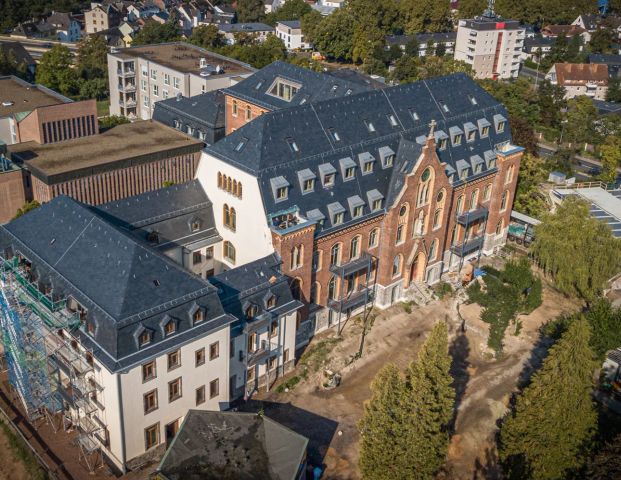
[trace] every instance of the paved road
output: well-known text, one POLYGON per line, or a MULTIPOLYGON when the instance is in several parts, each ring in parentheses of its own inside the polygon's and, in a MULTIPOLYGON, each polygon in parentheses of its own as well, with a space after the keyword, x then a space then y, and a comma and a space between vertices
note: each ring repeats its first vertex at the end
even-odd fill
POLYGON ((521 70, 520 68, 519 76, 534 80, 538 79, 538 83, 544 80, 545 76, 545 72, 540 69, 538 73, 536 69, 533 69, 529 68, 522 65, 521 70))
POLYGON ((49 40, 29 39, 21 37, 13 37, 6 35, 0 35, 0 41, 8 41, 21 43, 31 56, 37 61, 44 53, 52 48, 54 44, 61 44, 67 47, 74 56, 77 51, 77 44, 71 43, 60 42, 53 40, 49 40))

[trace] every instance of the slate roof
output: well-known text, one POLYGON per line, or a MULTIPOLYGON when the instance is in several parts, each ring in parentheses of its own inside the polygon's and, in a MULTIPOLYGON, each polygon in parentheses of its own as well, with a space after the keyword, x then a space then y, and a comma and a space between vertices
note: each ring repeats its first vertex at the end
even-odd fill
POLYGON ((332 76, 319 73, 281 61, 276 61, 235 85, 223 90, 224 93, 241 99, 271 110, 293 107, 302 103, 310 103, 318 101, 332 99, 350 95, 364 91, 368 91, 371 87, 332 76), (292 98, 290 102, 267 93, 274 82, 278 77, 301 85, 300 89, 292 98))
POLYGON ((555 41, 553 38, 545 37, 540 37, 536 36, 538 37, 526 38, 524 41, 524 48, 527 52, 535 50, 538 48, 549 47, 551 48, 555 41))
MULTIPOLYGON (((486 159, 493 157, 496 146, 510 144, 511 136, 507 123, 503 132, 496 130, 497 124, 508 117, 504 107, 464 74, 456 74, 311 104, 307 104, 262 115, 204 151, 258 178, 265 210, 268 215, 295 209, 303 216, 316 208, 328 219, 321 226, 321 233, 342 228, 383 212, 371 212, 369 203, 365 206, 363 217, 354 219, 347 210, 343 225, 333 225, 329 220, 327 205, 336 202, 347 206, 347 199, 355 195, 367 200, 369 191, 378 190, 389 205, 396 196, 406 174, 417 160, 429 130, 429 123, 434 119, 437 123, 436 138, 446 137, 451 126, 463 128, 468 121, 481 129, 472 142, 463 141, 456 147, 449 138, 446 149, 437 151, 440 160, 446 164, 446 169, 455 171, 459 160, 470 163, 477 155, 486 159), (287 199, 275 202, 270 180, 282 175, 290 185, 287 199), (319 165, 328 164, 338 169, 334 187, 323 188, 319 165), (302 192, 297 172, 310 169, 316 176, 314 191, 308 193, 302 192), (348 156, 358 163, 354 179, 346 180, 339 168, 339 161, 348 156), (381 147, 389 147, 396 155, 393 165, 385 168, 380 157, 381 147), (375 161, 373 174, 362 174, 361 161, 371 156, 375 161), (484 125, 489 125, 489 135, 485 138, 480 135, 484 125), (242 150, 235 150, 245 138, 242 150), (334 132, 338 133, 339 140, 335 139, 334 132)), ((476 174, 473 167, 467 170, 468 179, 487 174, 496 167, 486 165, 476 174)), ((453 178, 454 185, 461 180, 453 178)))
POLYGON ((361 85, 370 89, 377 89, 386 88, 387 84, 368 75, 360 72, 357 70, 349 68, 338 68, 333 70, 329 70, 326 74, 339 79, 348 81, 348 82, 361 85))
POLYGON ((305 460, 308 439, 267 417, 251 413, 189 410, 179 431, 162 460, 156 471, 159 477, 169 480, 204 479, 218 478, 220 480, 295 480, 305 460))
POLYGON ((73 297, 87 309, 87 321, 95 325, 95 334, 91 336, 81 329, 77 332, 85 345, 93 349, 94 355, 112 371, 124 368, 176 347, 182 342, 230 324, 234 319, 224 313, 215 289, 205 280, 186 271, 170 259, 138 241, 97 214, 95 210, 68 197, 60 196, 6 225, 0 227, 0 252, 20 253, 30 261, 42 282, 52 287, 55 298, 73 297), (152 343, 139 349, 137 337, 146 329, 152 333, 152 343), (177 324, 177 334, 164 337, 164 324, 173 319, 177 324), (197 307, 205 310, 205 321, 193 326, 192 316, 197 307))
POLYGON ((292 29, 300 29, 301 27, 301 21, 299 20, 292 20, 288 21, 281 21, 277 22, 277 23, 285 26, 292 29))
POLYGON ((228 271, 223 272, 211 278, 210 282, 217 288, 219 297, 226 312, 240 319, 245 319, 245 312, 250 305, 258 307, 256 318, 267 312, 266 306, 264 302, 267 296, 276 295, 276 306, 269 312, 282 314, 299 309, 303 305, 292 297, 288 278, 281 273, 281 260, 277 254, 272 254, 265 257, 228 271))
POLYGON ((215 243, 221 239, 215 225, 212 204, 198 180, 167 187, 90 208, 112 223, 129 232, 141 241, 149 243, 149 235, 156 231, 159 239, 157 244, 150 243, 152 247, 164 251, 182 246, 193 249, 215 243), (199 230, 193 232, 192 227, 193 222, 198 222, 199 230))
POLYGON ((211 128, 224 128, 225 122, 224 95, 218 90, 189 97, 171 98, 156 102, 153 116, 153 120, 157 120, 168 125, 169 121, 162 121, 160 118, 176 115, 179 118, 183 118, 184 124, 192 126, 197 129, 201 129, 204 125, 211 128))
POLYGON ((251 22, 247 23, 223 24, 218 26, 218 29, 223 32, 228 33, 249 32, 247 33, 262 32, 264 31, 273 32, 275 28, 271 26, 264 23, 256 22, 251 22))
POLYGON ((621 55, 615 54, 589 54, 587 58, 588 58, 588 63, 593 64, 620 65, 621 65, 621 55))

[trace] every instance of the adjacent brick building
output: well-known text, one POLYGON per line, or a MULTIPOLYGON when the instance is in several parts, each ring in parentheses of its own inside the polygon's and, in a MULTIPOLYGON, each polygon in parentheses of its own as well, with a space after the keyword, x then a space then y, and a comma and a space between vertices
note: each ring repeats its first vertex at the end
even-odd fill
POLYGON ((41 145, 35 142, 26 142, 8 147, 8 156, 13 163, 26 169, 32 177, 32 199, 45 203, 58 195, 67 195, 79 201, 91 204, 99 204, 124 198, 160 188, 168 182, 179 183, 191 180, 194 176, 203 142, 188 137, 157 122, 145 121, 116 126, 93 138, 79 138, 64 142, 41 145))

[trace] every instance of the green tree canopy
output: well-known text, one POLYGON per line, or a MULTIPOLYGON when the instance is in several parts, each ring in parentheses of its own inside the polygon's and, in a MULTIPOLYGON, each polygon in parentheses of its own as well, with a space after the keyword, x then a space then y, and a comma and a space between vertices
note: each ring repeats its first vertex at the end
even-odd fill
POLYGON ((224 45, 225 43, 223 34, 220 33, 216 25, 201 25, 193 29, 188 41, 193 44, 206 49, 215 49, 224 45))
POLYGON ((176 24, 170 21, 162 24, 153 20, 148 20, 142 29, 137 33, 132 42, 132 46, 163 43, 175 41, 180 39, 177 26, 176 24))
POLYGON ((597 110, 590 98, 584 96, 580 96, 568 101, 567 105, 568 109, 566 116, 566 120, 564 141, 579 144, 591 143, 597 135, 595 127, 597 118, 597 110))
POLYGON ((452 27, 450 8, 450 3, 436 0, 402 0, 400 3, 401 15, 403 18, 406 33, 413 34, 424 32, 441 32, 450 31, 452 27))
POLYGON ((617 135, 608 135, 604 142, 600 147, 600 156, 603 168, 601 178, 604 182, 611 183, 615 181, 618 175, 617 168, 621 167, 621 138, 617 135))
POLYGON ((247 37, 243 41, 239 36, 240 41, 232 45, 228 45, 220 49, 219 52, 225 55, 249 64, 258 69, 262 68, 277 60, 284 60, 286 56, 286 48, 282 40, 270 33, 263 42, 259 42, 253 37, 247 37))
POLYGON ((593 459, 589 462, 585 478, 588 480, 609 480, 621 478, 621 432, 612 441, 599 450, 593 459))
POLYGON ((274 12, 269 13, 265 17, 265 23, 275 26, 277 22, 282 21, 301 20, 303 16, 311 12, 312 9, 308 3, 303 0, 287 0, 283 5, 274 12))
POLYGON ((582 319, 572 323, 556 344, 552 346, 541 368, 533 376, 530 384, 517 398, 514 410, 505 419, 500 432, 500 457, 507 468, 510 478, 548 480, 559 480, 567 478, 567 474, 583 465, 585 452, 590 443, 597 425, 597 416, 591 396, 593 386, 592 381, 595 364, 589 343, 591 332, 587 322, 582 319))
POLYGON ((612 53, 612 44, 616 42, 617 35, 616 32, 609 28, 599 28, 591 35, 591 39, 589 42, 589 48, 591 52, 596 53, 612 53))
POLYGON ((3 49, 0 49, 0 75, 14 75, 22 78, 28 77, 26 67, 23 63, 19 63, 12 51, 7 52, 3 49))
POLYGON ((546 274, 552 277, 558 289, 567 295, 577 295, 590 302, 604 287, 608 279, 621 269, 621 242, 613 237, 609 225, 590 217, 588 204, 576 198, 570 197, 564 200, 554 214, 545 215, 542 219, 542 223, 535 228, 536 239, 531 246, 531 253, 538 264, 546 274))
POLYGON ((239 23, 255 22, 259 22, 263 21, 265 14, 264 4, 262 0, 237 0, 237 19, 239 23))
POLYGON ((548 207, 545 196, 540 190, 539 185, 543 182, 547 180, 550 171, 543 159, 537 157, 531 154, 527 153, 521 159, 516 195, 514 203, 514 209, 522 213, 532 216, 536 218, 540 218, 548 211, 548 207))
POLYGON ((41 205, 38 201, 34 200, 33 200, 26 203, 20 208, 17 211, 13 219, 16 219, 32 210, 33 210, 41 206, 41 205))
POLYGON ((80 75, 86 80, 101 78, 108 79, 107 56, 108 50, 106 42, 102 36, 96 35, 90 35, 79 42, 78 47, 76 65, 80 75))
POLYGON ((71 54, 67 46, 55 44, 51 49, 44 53, 37 67, 36 76, 36 82, 61 93, 65 95, 73 95, 77 94, 79 87, 76 72, 73 67, 71 54))
POLYGON ((487 0, 459 0, 459 18, 463 19, 472 18, 476 16, 480 16, 484 12, 487 7, 487 0))
MULTIPOLYGON (((333 13, 321 21, 314 32, 313 39, 308 38, 314 43, 316 49, 324 55, 338 60, 347 61, 351 61, 353 57, 353 47, 354 25, 347 8, 339 8, 333 13)), ((307 22, 314 19, 307 16, 303 17, 307 22)))

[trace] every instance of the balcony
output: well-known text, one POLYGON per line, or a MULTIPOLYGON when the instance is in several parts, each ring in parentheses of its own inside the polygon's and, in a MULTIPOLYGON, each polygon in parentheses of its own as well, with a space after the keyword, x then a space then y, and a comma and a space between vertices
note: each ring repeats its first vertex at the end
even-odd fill
POLYGON ((263 340, 261 347, 252 352, 248 352, 247 359, 247 366, 251 367, 265 361, 269 358, 279 355, 281 353, 282 347, 274 343, 263 340))
POLYGON ((117 69, 117 74, 121 77, 125 78, 134 77, 135 75, 135 70, 131 69, 121 70, 123 69, 117 69))
POLYGON ((355 259, 353 259, 346 263, 339 265, 334 265, 330 267, 330 271, 340 277, 344 277, 364 270, 371 270, 373 263, 373 257, 367 253, 365 253, 355 259))
POLYGON ((457 217, 457 222, 462 225, 466 225, 471 224, 480 220, 487 218, 488 214, 488 207, 481 206, 473 210, 468 211, 462 214, 457 217))
POLYGON ((456 244, 451 247, 451 251, 458 256, 463 257, 482 248, 484 241, 484 236, 482 235, 480 236, 474 237, 460 244, 456 244))
POLYGON ((344 313, 363 306, 373 300, 374 296, 374 290, 373 286, 366 287, 362 286, 362 288, 347 295, 341 299, 333 300, 329 300, 328 306, 333 310, 344 313))
POLYGON ((136 90, 136 85, 131 83, 123 84, 122 83, 118 85, 118 90, 125 93, 135 92, 136 90))

